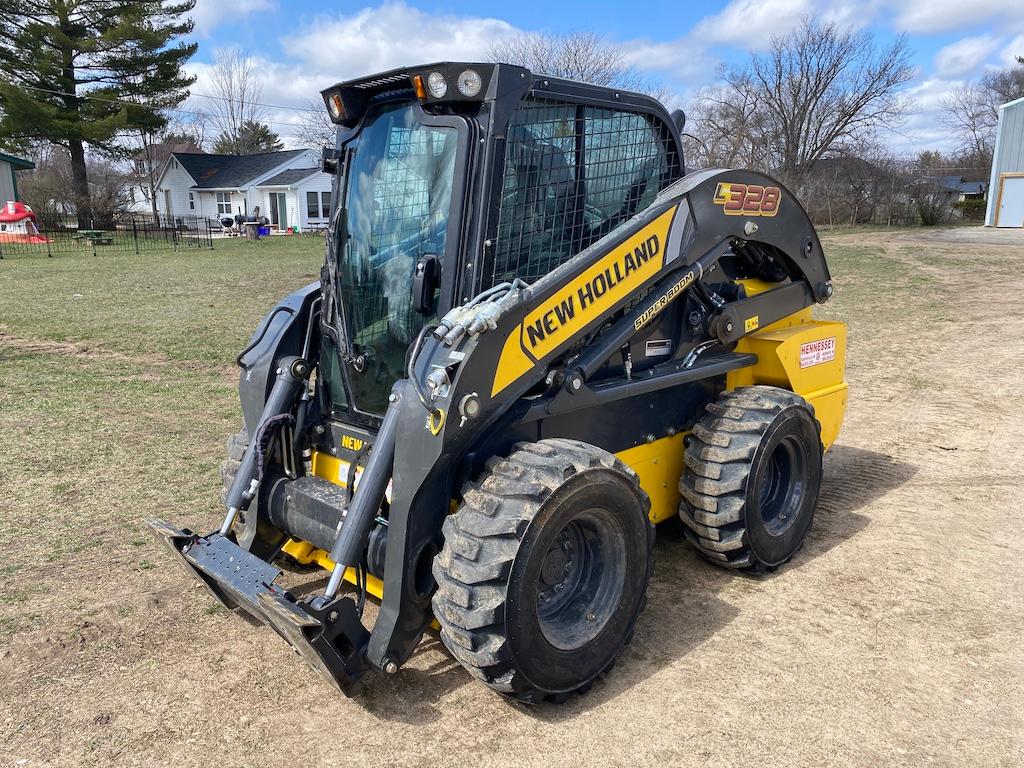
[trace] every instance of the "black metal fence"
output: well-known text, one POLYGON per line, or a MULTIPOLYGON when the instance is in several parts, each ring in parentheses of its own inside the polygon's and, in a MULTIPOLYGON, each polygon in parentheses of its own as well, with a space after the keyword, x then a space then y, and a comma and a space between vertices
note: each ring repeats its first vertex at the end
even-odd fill
POLYGON ((39 233, 38 238, 11 226, 0 232, 0 259, 21 255, 44 255, 50 257, 69 255, 94 255, 110 252, 128 252, 138 254, 151 251, 212 248, 214 227, 219 231, 219 224, 206 218, 194 216, 166 216, 138 215, 118 218, 113 224, 95 228, 80 228, 72 222, 52 227, 39 233))

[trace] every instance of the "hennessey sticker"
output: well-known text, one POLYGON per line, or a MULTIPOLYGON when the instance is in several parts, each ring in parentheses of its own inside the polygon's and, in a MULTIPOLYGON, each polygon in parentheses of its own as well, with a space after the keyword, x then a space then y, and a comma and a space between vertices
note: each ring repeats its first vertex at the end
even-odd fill
POLYGON ((805 368, 835 360, 836 350, 836 336, 805 343, 800 345, 800 367, 805 368))

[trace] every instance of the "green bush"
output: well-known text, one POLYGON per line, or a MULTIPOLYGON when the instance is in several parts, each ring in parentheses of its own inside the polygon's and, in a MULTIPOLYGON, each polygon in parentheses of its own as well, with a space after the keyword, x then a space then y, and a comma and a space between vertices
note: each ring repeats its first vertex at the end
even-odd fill
POLYGON ((987 202, 983 199, 965 199, 965 200, 954 203, 953 208, 960 211, 963 218, 968 220, 977 221, 983 220, 986 212, 987 202))

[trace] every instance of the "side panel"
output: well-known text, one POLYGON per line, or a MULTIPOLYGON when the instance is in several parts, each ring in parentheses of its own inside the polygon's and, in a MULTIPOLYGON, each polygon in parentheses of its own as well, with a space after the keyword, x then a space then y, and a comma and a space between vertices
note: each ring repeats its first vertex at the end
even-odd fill
POLYGON ((756 365, 727 374, 727 390, 760 383, 792 390, 810 402, 821 425, 821 438, 826 450, 837 440, 846 409, 848 388, 844 375, 847 330, 845 323, 813 320, 808 317, 780 329, 776 324, 743 339, 737 344, 737 351, 754 353, 759 357, 756 365))
POLYGON ((641 488, 647 493, 651 500, 650 519, 656 524, 677 516, 680 499, 678 485, 684 466, 684 440, 688 432, 681 432, 674 435, 619 452, 615 455, 639 475, 641 488))

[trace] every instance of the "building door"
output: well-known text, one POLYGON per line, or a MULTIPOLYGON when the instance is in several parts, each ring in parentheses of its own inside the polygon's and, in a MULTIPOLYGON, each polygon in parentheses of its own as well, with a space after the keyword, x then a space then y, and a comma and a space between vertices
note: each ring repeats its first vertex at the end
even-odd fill
POLYGON ((997 210, 996 215, 996 227, 1024 227, 1024 175, 1007 175, 1001 175, 997 210))
POLYGON ((164 191, 164 211, 165 215, 169 216, 173 216, 172 199, 172 194, 170 189, 164 191))
POLYGON ((285 193, 270 193, 270 216, 272 225, 276 225, 280 231, 286 230, 288 226, 287 215, 287 198, 285 193))

